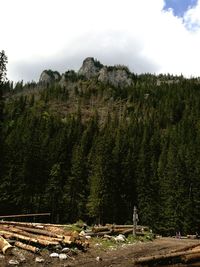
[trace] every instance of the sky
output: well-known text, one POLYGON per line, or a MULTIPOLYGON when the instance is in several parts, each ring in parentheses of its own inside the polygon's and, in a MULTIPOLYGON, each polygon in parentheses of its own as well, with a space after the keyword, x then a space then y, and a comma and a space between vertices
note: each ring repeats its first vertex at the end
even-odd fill
POLYGON ((171 8, 175 16, 184 17, 184 13, 189 9, 195 6, 196 6, 197 2, 197 0, 166 0, 164 5, 164 9, 166 10, 170 8, 171 8))
POLYGON ((1 31, 0 40, 0 50, 4 49, 8 57, 8 79, 15 81, 23 80, 27 81, 38 80, 41 73, 44 69, 58 70, 61 74, 70 69, 78 70, 86 57, 93 57, 106 65, 125 64, 135 73, 144 73, 149 72, 157 74, 161 73, 182 74, 188 77, 200 76, 200 0, 75 0, 0 0, 1 13, 0 18, 1 31))

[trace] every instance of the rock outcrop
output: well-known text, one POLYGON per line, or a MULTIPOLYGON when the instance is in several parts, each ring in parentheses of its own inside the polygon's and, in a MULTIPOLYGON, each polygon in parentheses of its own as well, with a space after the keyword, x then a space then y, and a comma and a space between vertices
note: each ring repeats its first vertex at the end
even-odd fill
POLYGON ((93 57, 89 57, 87 58, 83 61, 83 62, 82 66, 78 72, 79 75, 83 75, 84 76, 88 79, 98 76, 100 69, 104 66, 98 61, 96 61, 93 57))
POLYGON ((112 85, 117 87, 130 86, 132 82, 132 79, 130 78, 130 74, 129 70, 125 67, 121 66, 117 67, 106 67, 106 66, 102 68, 99 73, 98 80, 104 83, 108 83, 112 85))
POLYGON ((100 82, 107 84, 109 84, 116 87, 126 87, 131 85, 132 83, 132 75, 128 68, 127 67, 122 65, 114 66, 105 66, 98 61, 92 57, 89 57, 84 60, 82 65, 78 72, 78 73, 72 70, 70 70, 61 75, 57 72, 55 71, 47 70, 43 71, 40 77, 39 82, 39 83, 46 84, 50 84, 55 82, 59 82, 59 83, 62 87, 66 87, 69 82, 75 82, 81 79, 91 79, 95 78, 96 79, 100 82))
POLYGON ((132 82, 131 75, 131 74, 127 67, 119 65, 120 66, 104 66, 98 61, 91 57, 87 57, 83 62, 83 64, 78 73, 80 75, 82 75, 89 79, 96 77, 100 82, 110 84, 117 87, 130 86, 132 82))
POLYGON ((60 72, 49 70, 44 70, 41 74, 39 79, 39 83, 45 84, 49 84, 59 81, 61 77, 59 73, 60 72))
POLYGON ((69 70, 64 73, 62 75, 59 83, 61 87, 63 87, 68 86, 66 85, 70 82, 75 82, 79 80, 80 78, 80 76, 73 70, 69 70))

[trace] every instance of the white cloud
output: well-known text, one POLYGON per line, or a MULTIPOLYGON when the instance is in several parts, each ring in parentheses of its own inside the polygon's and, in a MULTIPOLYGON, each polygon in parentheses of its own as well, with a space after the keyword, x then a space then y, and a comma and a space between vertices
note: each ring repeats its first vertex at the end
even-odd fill
POLYGON ((0 0, 0 4, 2 12, 0 18, 1 30, 0 49, 4 49, 9 57, 8 72, 10 79, 18 80, 22 79, 27 80, 38 79, 40 72, 47 68, 56 69, 63 72, 69 68, 79 68, 83 59, 88 56, 94 56, 105 64, 126 64, 135 72, 167 72, 188 75, 200 75, 200 53, 198 52, 200 43, 200 28, 194 26, 199 25, 200 11, 200 0, 196 7, 187 11, 183 19, 174 16, 171 10, 163 12, 164 0, 84 0, 0 0))
POLYGON ((186 13, 184 19, 185 26, 189 29, 187 30, 195 31, 200 29, 200 0, 195 7, 189 9, 186 13))

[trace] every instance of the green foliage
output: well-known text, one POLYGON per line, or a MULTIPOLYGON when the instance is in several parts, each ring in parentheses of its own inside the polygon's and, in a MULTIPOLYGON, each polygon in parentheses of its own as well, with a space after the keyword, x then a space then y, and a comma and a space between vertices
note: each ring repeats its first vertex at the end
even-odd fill
POLYGON ((81 78, 80 75, 78 75, 74 70, 70 70, 66 72, 65 71, 64 77, 65 75, 65 80, 68 81, 75 82, 79 80, 81 78))
POLYGON ((99 61, 96 59, 95 58, 94 63, 95 67, 99 68, 99 69, 103 67, 103 64, 99 63, 101 62, 99 61))
POLYGON ((53 71, 49 69, 50 70, 45 70, 45 72, 54 80, 56 75, 57 77, 58 75, 58 81, 60 78, 61 77, 59 72, 57 71, 53 71))

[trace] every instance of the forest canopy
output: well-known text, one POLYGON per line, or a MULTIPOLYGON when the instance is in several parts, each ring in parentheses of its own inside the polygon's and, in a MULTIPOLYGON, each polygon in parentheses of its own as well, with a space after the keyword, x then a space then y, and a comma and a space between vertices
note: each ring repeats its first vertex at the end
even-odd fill
POLYGON ((34 83, 23 84, 14 86, 8 81, 6 85, 1 112, 1 126, 0 211, 4 214, 51 212, 53 222, 73 222, 79 219, 92 223, 130 223, 132 219, 132 213, 134 204, 138 207, 140 224, 148 225, 158 232, 166 234, 173 234, 177 231, 188 233, 199 231, 200 223, 200 84, 198 79, 188 79, 163 75, 159 77, 151 74, 135 75, 132 86, 120 88, 100 83, 95 78, 90 80, 74 79, 74 73, 72 81, 68 76, 68 83, 63 87, 55 83, 47 86, 34 83))

